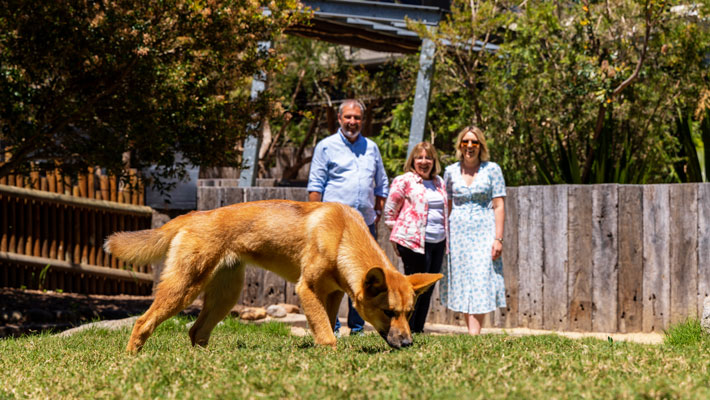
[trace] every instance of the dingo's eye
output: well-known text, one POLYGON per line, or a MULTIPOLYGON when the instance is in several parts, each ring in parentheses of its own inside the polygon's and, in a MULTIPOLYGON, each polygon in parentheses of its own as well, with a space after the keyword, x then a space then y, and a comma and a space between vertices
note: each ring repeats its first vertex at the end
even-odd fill
POLYGON ((395 316, 395 312, 390 310, 383 310, 383 313, 389 318, 394 318, 395 316))

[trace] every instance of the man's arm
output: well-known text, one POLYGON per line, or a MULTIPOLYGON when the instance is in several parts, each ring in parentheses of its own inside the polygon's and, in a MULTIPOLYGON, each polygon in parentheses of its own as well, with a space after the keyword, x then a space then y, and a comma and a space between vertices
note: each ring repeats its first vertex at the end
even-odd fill
POLYGON ((375 224, 376 226, 381 218, 381 217, 387 197, 375 196, 375 203, 374 207, 376 214, 375 224))
POLYGON ((328 180, 327 161, 323 143, 321 141, 314 150, 310 166, 309 176, 307 188, 309 201, 322 201, 322 195, 328 180))
POLYGON ((322 194, 319 192, 309 192, 308 195, 308 201, 315 202, 320 202, 322 199, 322 194))

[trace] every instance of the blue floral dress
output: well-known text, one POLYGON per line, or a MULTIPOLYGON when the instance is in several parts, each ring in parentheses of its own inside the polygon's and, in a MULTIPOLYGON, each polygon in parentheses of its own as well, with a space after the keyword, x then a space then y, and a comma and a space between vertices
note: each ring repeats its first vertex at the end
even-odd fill
POLYGON ((449 166, 445 170, 444 178, 449 198, 453 201, 452 211, 449 218, 450 236, 448 263, 443 272, 445 276, 441 283, 441 301, 443 305, 454 311, 472 314, 483 314, 505 306, 505 289, 503 277, 501 256, 493 262, 491 255, 492 247, 495 236, 495 219, 492 207, 492 198, 506 196, 504 179, 500 167, 492 162, 482 162, 478 172, 470 186, 466 185, 461 175, 459 162, 449 166))

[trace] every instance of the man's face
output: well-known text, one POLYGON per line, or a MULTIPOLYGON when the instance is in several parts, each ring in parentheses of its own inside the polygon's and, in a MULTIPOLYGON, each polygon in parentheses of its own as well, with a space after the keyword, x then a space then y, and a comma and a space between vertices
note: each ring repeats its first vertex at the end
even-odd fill
POLYGON ((360 108, 356 105, 350 105, 344 107, 341 114, 338 117, 339 122, 342 130, 349 133, 354 134, 359 133, 361 129, 362 123, 362 112, 360 108))

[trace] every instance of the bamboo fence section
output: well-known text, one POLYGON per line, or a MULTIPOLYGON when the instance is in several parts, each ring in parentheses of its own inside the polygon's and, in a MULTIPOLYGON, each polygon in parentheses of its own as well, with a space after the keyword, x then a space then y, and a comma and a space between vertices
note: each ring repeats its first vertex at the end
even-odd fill
POLYGON ((129 185, 121 185, 115 177, 102 175, 99 169, 91 168, 73 180, 61 175, 58 170, 48 172, 43 176, 33 171, 29 176, 11 175, 0 180, 0 286, 58 290, 69 292, 106 294, 151 294, 153 282, 150 266, 127 265, 103 251, 103 242, 107 236, 116 231, 147 229, 151 226, 152 208, 144 206, 144 191, 135 171, 131 171, 129 185))
MULTIPOLYGON (((507 188, 503 265, 507 306, 487 315, 483 326, 507 328, 522 327, 565 331, 636 332, 661 331, 688 318, 700 318, 704 299, 710 295, 710 183, 698 184, 646 185, 567 185, 512 187, 507 188)), ((304 188, 239 188, 225 180, 204 180, 198 183, 198 209, 205 210, 240 202, 278 198, 304 201, 307 195, 304 188)), ((265 305, 281 302, 297 303, 294 285, 267 271, 249 268, 240 304, 265 305)), ((440 306, 438 284, 432 297, 428 322, 465 325, 462 316, 440 306)), ((400 261, 393 253, 388 238, 389 231, 381 223, 378 229, 378 243, 401 271, 400 261)))

